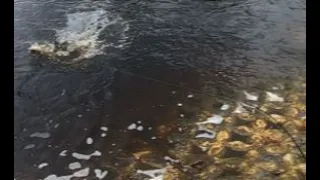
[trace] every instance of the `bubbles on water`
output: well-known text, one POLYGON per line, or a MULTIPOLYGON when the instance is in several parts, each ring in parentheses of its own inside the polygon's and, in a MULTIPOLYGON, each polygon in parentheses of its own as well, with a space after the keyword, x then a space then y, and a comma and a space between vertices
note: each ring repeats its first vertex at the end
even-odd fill
POLYGON ((267 101, 274 102, 283 102, 284 100, 284 98, 279 96, 279 95, 276 94, 271 92, 266 92, 267 97, 267 101))
POLYGON ((76 178, 87 177, 89 175, 90 171, 90 169, 89 168, 85 168, 83 169, 82 169, 73 173, 74 174, 63 176, 58 176, 54 174, 50 175, 43 179, 46 180, 70 180, 74 177, 76 178))
POLYGON ((58 128, 60 124, 55 124, 54 127, 55 129, 58 128))
POLYGON ((95 169, 94 172, 97 178, 99 179, 103 179, 108 173, 108 171, 103 171, 99 169, 95 169))
POLYGON ((172 158, 168 156, 166 156, 165 155, 164 160, 171 162, 169 163, 179 163, 180 161, 172 158))
POLYGON ((74 163, 70 163, 68 166, 69 169, 71 170, 80 169, 81 168, 81 164, 78 162, 72 162, 74 163))
POLYGON ((48 163, 42 163, 38 165, 38 169, 41 169, 49 165, 48 163))
POLYGON ((257 101, 259 97, 260 96, 250 93, 249 93, 246 91, 244 91, 244 93, 246 97, 246 99, 250 100, 251 101, 257 101))
POLYGON ((108 128, 104 126, 102 126, 99 128, 103 131, 108 131, 108 128))
POLYGON ((223 117, 219 115, 213 115, 213 116, 208 118, 206 121, 201 122, 197 123, 201 125, 202 124, 211 124, 209 123, 216 124, 221 124, 223 120, 223 117))
POLYGON ((139 131, 143 131, 144 127, 143 129, 143 126, 139 125, 141 126, 139 126, 136 128, 138 132, 139 131))
POLYGON ((189 98, 193 98, 193 96, 194 95, 190 94, 186 97, 189 98))
POLYGON ((205 138, 212 139, 217 135, 215 133, 203 132, 205 133, 201 133, 197 135, 196 134, 196 138, 205 138))
POLYGON ((31 133, 30 137, 40 138, 44 138, 45 139, 50 137, 50 134, 47 132, 36 132, 32 134, 31 133))
POLYGON ((227 110, 230 108, 230 105, 226 104, 225 104, 221 106, 220 110, 224 110, 222 111, 227 110))
POLYGON ((130 125, 126 128, 129 130, 133 130, 136 129, 137 125, 134 123, 130 125))
POLYGON ((241 113, 246 112, 248 111, 244 108, 242 103, 237 103, 237 107, 236 108, 233 112, 234 113, 241 113))
POLYGON ((30 145, 26 145, 24 148, 25 150, 34 148, 35 146, 35 144, 28 144, 30 145))
POLYGON ((64 150, 60 152, 59 156, 68 156, 66 155, 67 151, 67 150, 64 150))
POLYGON ((89 144, 89 145, 93 143, 93 139, 89 137, 86 139, 86 143, 89 144))
POLYGON ((88 155, 77 153, 78 152, 72 153, 72 157, 73 157, 80 160, 88 160, 92 157, 95 156, 99 156, 103 155, 100 153, 102 152, 97 151, 93 152, 94 153, 88 155))

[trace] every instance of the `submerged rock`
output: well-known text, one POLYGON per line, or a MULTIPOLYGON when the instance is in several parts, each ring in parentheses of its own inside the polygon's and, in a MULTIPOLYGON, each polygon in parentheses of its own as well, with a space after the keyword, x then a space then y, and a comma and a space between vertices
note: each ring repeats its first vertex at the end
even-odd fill
POLYGON ((292 117, 296 117, 299 113, 298 109, 291 107, 290 108, 286 108, 284 111, 284 115, 287 116, 292 117))
POLYGON ((248 113, 240 113, 242 114, 238 114, 238 116, 237 116, 240 120, 245 121, 255 121, 256 119, 256 117, 255 116, 248 113))
POLYGON ((169 165, 169 166, 165 168, 165 172, 164 172, 162 180, 182 180, 186 179, 186 176, 180 171, 176 168, 173 168, 175 167, 169 165))
POLYGON ((276 114, 271 114, 271 116, 275 121, 275 123, 283 124, 284 123, 287 121, 286 118, 280 115, 276 114))

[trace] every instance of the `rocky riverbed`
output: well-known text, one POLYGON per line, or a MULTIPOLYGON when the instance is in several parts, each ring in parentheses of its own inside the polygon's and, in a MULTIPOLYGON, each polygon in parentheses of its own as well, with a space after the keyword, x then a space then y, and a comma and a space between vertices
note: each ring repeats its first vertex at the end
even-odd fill
MULTIPOLYGON (((270 87, 263 92, 258 93, 244 91, 244 102, 239 102, 229 101, 225 99, 217 99, 213 104, 220 104, 218 108, 205 108, 197 114, 196 118, 192 119, 186 118, 184 114, 180 114, 180 118, 179 123, 158 127, 158 136, 164 138, 168 143, 166 157, 156 149, 146 149, 132 154, 132 158, 128 166, 118 169, 119 175, 119 179, 133 179, 140 180, 147 179, 151 180, 162 179, 166 180, 187 179, 278 179, 284 180, 305 179, 306 171, 305 157, 306 155, 306 108, 305 103, 306 91, 306 86, 305 81, 300 80, 290 84, 280 84, 270 87)), ((194 98, 192 94, 187 98, 194 98)), ((182 106, 181 103, 176 106, 182 106)))

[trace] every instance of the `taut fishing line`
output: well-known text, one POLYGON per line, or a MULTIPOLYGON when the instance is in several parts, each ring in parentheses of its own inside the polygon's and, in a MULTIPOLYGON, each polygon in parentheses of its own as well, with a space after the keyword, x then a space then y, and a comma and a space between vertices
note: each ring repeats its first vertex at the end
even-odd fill
MULTIPOLYGON (((218 97, 225 100, 230 101, 241 104, 261 113, 262 114, 268 117, 270 122, 279 128, 280 128, 288 135, 295 145, 296 146, 305 162, 306 160, 306 156, 296 141, 286 128, 280 124, 276 123, 276 122, 275 118, 264 112, 257 107, 238 101, 230 98, 218 95, 214 95, 207 93, 203 93, 199 92, 196 90, 185 86, 172 83, 157 79, 156 78, 148 77, 141 75, 117 68, 116 69, 116 71, 117 71, 121 73, 139 77, 139 78, 155 82, 161 84, 178 88, 181 88, 188 89, 194 93, 194 94, 203 95, 214 97, 218 97)), ((49 73, 58 74, 63 73, 67 73, 65 72, 47 72, 49 73)), ((90 74, 95 72, 81 72, 84 73, 88 73, 90 74)), ((115 68, 107 67, 108 68, 114 70, 115 68)), ((28 73, 26 72, 21 72, 24 73, 28 73)))
POLYGON ((306 156, 301 149, 296 141, 286 128, 280 124, 276 123, 276 121, 273 117, 259 109, 258 108, 239 101, 222 96, 209 94, 210 93, 203 93, 197 92, 197 90, 181 85, 179 85, 172 83, 149 77, 144 76, 134 73, 128 71, 120 70, 119 69, 116 71, 126 74, 128 74, 136 76, 146 80, 148 80, 162 84, 174 87, 188 89, 194 93, 194 94, 211 96, 212 97, 218 97, 225 100, 232 101, 236 103, 238 103, 253 109, 253 110, 257 111, 271 119, 271 123, 280 128, 288 135, 293 142, 300 153, 305 162, 306 160, 306 156))

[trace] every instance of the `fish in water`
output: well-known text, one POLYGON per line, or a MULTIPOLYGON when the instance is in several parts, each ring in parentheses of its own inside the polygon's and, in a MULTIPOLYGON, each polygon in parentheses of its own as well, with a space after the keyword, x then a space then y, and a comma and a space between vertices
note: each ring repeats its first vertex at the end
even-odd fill
POLYGON ((66 41, 60 42, 56 41, 53 43, 43 42, 39 43, 37 42, 31 45, 29 49, 29 51, 33 54, 35 54, 43 56, 59 61, 72 60, 76 60, 80 58, 82 54, 85 54, 88 49, 91 45, 91 43, 92 42, 83 40, 83 41, 74 42, 66 41))

